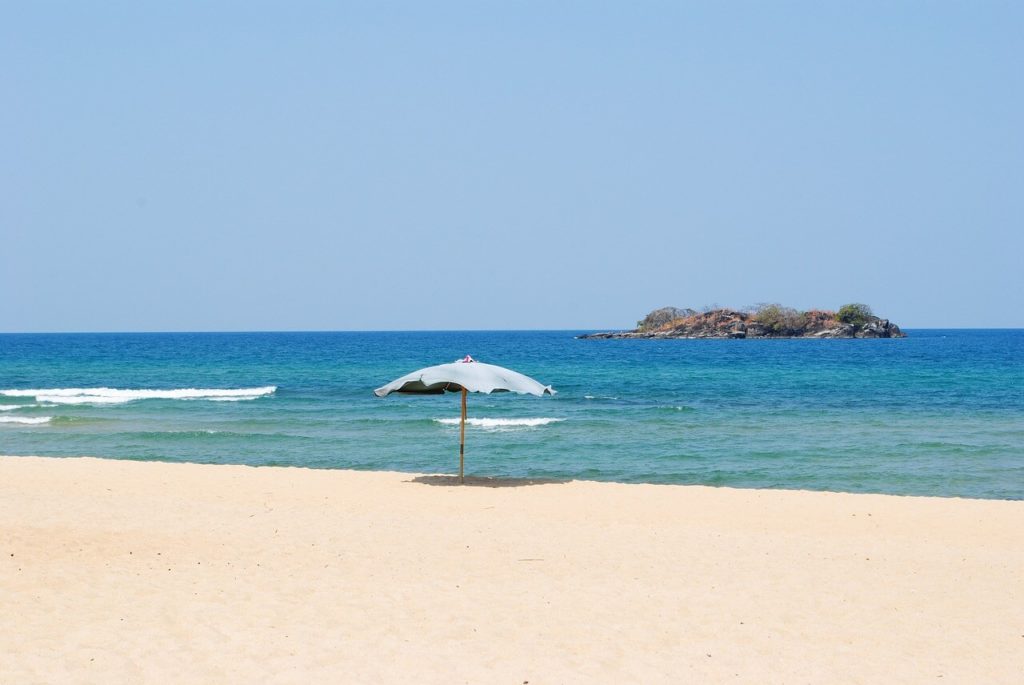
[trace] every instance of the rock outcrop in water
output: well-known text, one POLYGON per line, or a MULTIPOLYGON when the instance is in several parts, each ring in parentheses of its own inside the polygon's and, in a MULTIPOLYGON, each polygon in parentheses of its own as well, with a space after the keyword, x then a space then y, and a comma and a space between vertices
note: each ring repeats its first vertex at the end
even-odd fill
POLYGON ((630 331, 596 333, 578 336, 582 338, 694 338, 717 339, 776 338, 897 338, 906 337, 897 325, 874 315, 866 305, 845 305, 837 312, 826 310, 801 311, 775 304, 760 306, 751 311, 745 311, 721 308, 700 312, 694 310, 669 307, 654 310, 638 323, 637 329, 630 331))

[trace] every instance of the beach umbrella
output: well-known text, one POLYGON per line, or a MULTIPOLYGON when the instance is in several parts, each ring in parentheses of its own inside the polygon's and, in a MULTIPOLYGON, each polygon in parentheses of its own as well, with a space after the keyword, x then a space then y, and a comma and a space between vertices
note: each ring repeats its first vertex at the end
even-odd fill
POLYGON ((384 397, 394 392, 409 394, 442 394, 446 392, 461 392, 460 453, 459 480, 464 484, 464 452, 467 399, 468 392, 490 393, 495 392, 508 392, 541 396, 545 394, 555 395, 556 391, 550 386, 545 386, 530 377, 504 367, 478 362, 468 355, 464 358, 455 362, 428 367, 412 372, 373 391, 376 396, 384 397))

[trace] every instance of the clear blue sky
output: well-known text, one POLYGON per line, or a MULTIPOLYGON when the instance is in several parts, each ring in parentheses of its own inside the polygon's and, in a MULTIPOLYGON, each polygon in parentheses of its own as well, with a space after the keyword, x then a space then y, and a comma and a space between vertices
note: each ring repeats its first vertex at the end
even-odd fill
POLYGON ((0 11, 0 331, 585 328, 626 328, 655 306, 745 305, 771 300, 806 309, 862 301, 906 327, 1021 327, 1024 319, 1024 3, 966 2, 588 2, 345 3, 3 2, 0 11))

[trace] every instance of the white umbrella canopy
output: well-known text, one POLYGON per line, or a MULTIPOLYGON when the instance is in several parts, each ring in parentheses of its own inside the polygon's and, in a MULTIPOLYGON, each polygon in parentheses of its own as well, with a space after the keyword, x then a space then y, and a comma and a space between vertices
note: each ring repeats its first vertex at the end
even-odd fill
POLYGON ((487 393, 498 392, 508 392, 541 396, 545 394, 557 394, 550 386, 545 386, 533 379, 515 371, 499 366, 478 362, 468 356, 456 362, 427 367, 411 373, 373 391, 379 397, 383 397, 393 392, 415 394, 441 394, 445 392, 458 392, 462 391, 487 393))
POLYGON ((518 372, 499 366, 477 362, 468 355, 463 359, 455 362, 428 367, 415 371, 374 390, 375 395, 382 398, 394 392, 406 394, 442 394, 446 392, 462 392, 460 434, 460 465, 459 474, 460 482, 464 484, 464 446, 467 393, 472 392, 488 393, 497 392, 509 392, 539 396, 557 394, 554 389, 518 372))

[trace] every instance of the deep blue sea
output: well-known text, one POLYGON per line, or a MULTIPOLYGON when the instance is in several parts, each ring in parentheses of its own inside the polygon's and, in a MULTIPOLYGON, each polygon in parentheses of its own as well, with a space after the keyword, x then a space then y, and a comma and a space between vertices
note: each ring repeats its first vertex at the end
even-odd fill
POLYGON ((473 355, 477 360, 509 367, 556 387, 556 397, 470 394, 466 457, 467 474, 970 497, 1024 499, 1024 330, 912 330, 901 340, 577 340, 578 331, 120 334, 0 334, 0 454, 68 456, 443 473, 457 472, 459 395, 374 397, 372 389, 418 368, 473 355))

